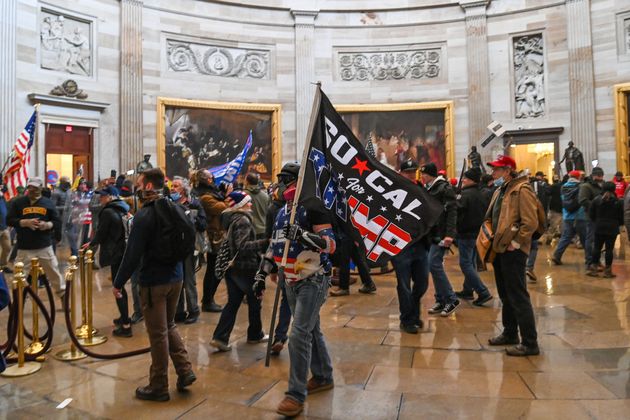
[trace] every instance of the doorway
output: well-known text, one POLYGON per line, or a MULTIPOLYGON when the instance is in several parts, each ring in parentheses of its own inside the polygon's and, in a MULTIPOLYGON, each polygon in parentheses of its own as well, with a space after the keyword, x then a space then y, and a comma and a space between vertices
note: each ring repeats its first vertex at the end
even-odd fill
POLYGON ((506 131, 504 138, 504 153, 514 159, 519 170, 529 169, 531 176, 540 171, 544 173, 547 179, 551 182, 555 174, 561 177, 562 170, 559 163, 560 152, 559 149, 559 136, 563 131, 562 127, 522 130, 514 130, 506 131))
POLYGON ((87 180, 92 180, 93 167, 92 149, 93 137, 93 129, 89 127, 84 127, 65 125, 47 124, 45 137, 46 157, 46 172, 51 171, 56 171, 59 177, 66 176, 70 178, 71 182, 79 173, 87 180))

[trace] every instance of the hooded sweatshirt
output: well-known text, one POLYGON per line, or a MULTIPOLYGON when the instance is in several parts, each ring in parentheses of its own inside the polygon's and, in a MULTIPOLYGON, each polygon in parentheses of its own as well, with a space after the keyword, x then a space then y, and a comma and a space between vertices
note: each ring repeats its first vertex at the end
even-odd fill
POLYGON ((115 261, 122 259, 125 249, 125 228, 123 224, 123 216, 129 212, 130 208, 127 203, 119 199, 114 199, 105 205, 99 213, 97 229, 94 237, 90 243, 91 248, 100 245, 100 257, 99 259, 100 265, 104 267, 110 265, 115 261))
POLYGON ((255 232, 257 237, 261 237, 265 234, 266 218, 266 213, 270 203, 270 199, 266 191, 265 191, 259 186, 255 185, 253 186, 246 186, 245 191, 252 197, 252 212, 251 214, 255 232))

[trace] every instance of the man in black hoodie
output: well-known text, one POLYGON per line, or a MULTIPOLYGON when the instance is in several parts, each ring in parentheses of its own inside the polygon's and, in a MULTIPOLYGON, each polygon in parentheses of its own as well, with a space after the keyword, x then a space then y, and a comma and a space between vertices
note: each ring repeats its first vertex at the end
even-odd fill
POLYGON ((16 259, 23 262, 25 273, 29 272, 32 258, 39 258, 39 263, 58 295, 62 296, 65 289, 65 284, 59 271, 57 259, 53 250, 53 242, 61 240, 61 223, 54 205, 50 199, 42 196, 43 182, 41 178, 33 177, 28 180, 26 196, 17 197, 11 202, 7 217, 7 224, 15 228, 17 235, 17 254, 16 259))
POLYGON ((421 168, 422 178, 425 187, 429 193, 443 205, 444 210, 439 221, 430 232, 431 246, 429 252, 429 263, 435 289, 436 304, 428 310, 430 314, 439 314, 444 317, 448 316, 456 310, 460 303, 454 292, 444 269, 443 260, 446 250, 450 248, 456 235, 457 213, 457 206, 455 193, 449 182, 443 177, 438 175, 437 166, 433 163, 428 163, 421 168))
MULTIPOLYGON (((116 276, 124 255, 129 226, 127 215, 129 211, 129 205, 119 198, 119 191, 113 186, 108 186, 100 190, 95 191, 102 207, 99 213, 96 231, 93 239, 89 243, 84 245, 83 249, 100 247, 99 262, 101 267, 111 266, 112 282, 116 276)), ((114 336, 127 337, 132 337, 131 322, 129 315, 129 310, 127 292, 123 286, 120 298, 115 298, 120 317, 113 321, 116 326, 113 332, 114 336)))
POLYGON ((465 172, 462 181, 462 190, 457 202, 458 206, 457 219, 457 243, 459 250, 459 262, 464 278, 463 290, 455 293, 460 299, 473 300, 473 291, 477 293, 477 299, 473 301, 473 305, 480 306, 492 299, 492 295, 479 276, 476 265, 477 258, 476 241, 481 226, 489 203, 479 189, 479 183, 482 171, 478 168, 471 168, 465 172))

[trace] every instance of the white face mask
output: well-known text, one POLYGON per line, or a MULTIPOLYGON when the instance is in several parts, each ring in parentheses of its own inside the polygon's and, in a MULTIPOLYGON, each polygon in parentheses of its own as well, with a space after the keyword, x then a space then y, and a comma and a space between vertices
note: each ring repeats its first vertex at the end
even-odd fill
POLYGON ((494 185, 497 187, 501 187, 505 182, 504 178, 502 177, 495 180, 494 181, 494 185))

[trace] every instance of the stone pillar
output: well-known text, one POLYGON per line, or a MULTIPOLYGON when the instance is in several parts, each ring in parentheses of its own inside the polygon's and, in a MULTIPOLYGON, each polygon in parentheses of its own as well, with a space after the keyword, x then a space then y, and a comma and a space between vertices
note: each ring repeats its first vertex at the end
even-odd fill
POLYGON ((143 91, 142 68, 142 22, 143 0, 121 0, 121 32, 120 93, 120 171, 123 172, 130 169, 135 169, 138 162, 142 161, 143 151, 143 91))
POLYGON ((295 79, 296 101, 296 159, 301 159, 306 139, 315 88, 311 83, 316 82, 315 77, 314 52, 313 53, 314 41, 314 21, 318 14, 318 10, 290 10, 295 20, 295 79))
POLYGON ((589 170, 592 159, 597 159, 597 147, 596 116, 594 92, 594 76, 591 30, 590 5, 590 0, 566 0, 567 12, 567 37, 569 69, 570 106, 571 138, 577 148, 581 150, 584 156, 586 169, 589 170))
MULTIPOLYGON (((1 0, 0 5, 0 53, 0 166, 6 159, 17 137, 16 126, 16 86, 17 82, 16 77, 16 41, 17 5, 17 0, 1 0)), ((25 115, 23 119, 25 125, 30 115, 25 115)))
POLYGON ((478 143, 487 130, 487 126, 491 121, 490 91, 487 32, 486 8, 491 0, 460 0, 460 5, 465 11, 467 67, 468 83, 468 130, 470 147, 475 145, 479 147, 478 143))

